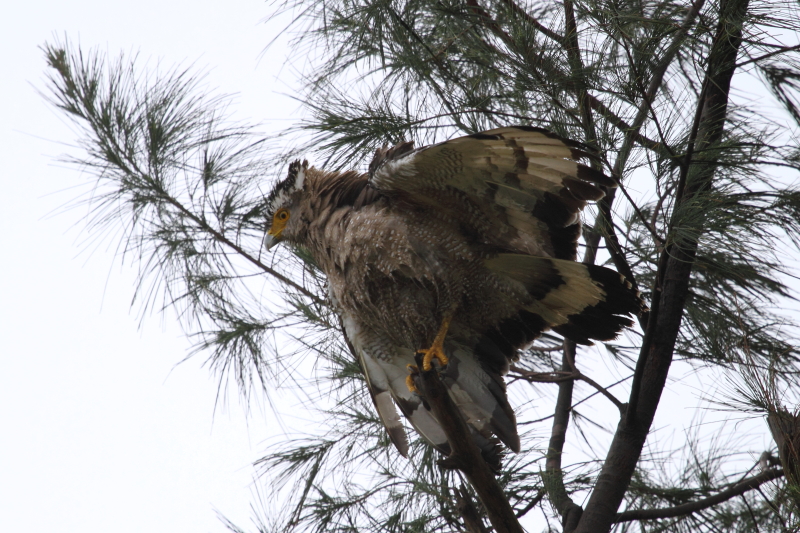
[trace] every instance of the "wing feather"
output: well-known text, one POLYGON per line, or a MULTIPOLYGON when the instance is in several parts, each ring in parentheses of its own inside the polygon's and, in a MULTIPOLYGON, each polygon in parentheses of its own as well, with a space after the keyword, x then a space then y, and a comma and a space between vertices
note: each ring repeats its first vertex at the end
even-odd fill
POLYGON ((367 383, 367 387, 377 411, 390 439, 401 455, 407 458, 409 446, 408 439, 392 398, 388 377, 375 360, 362 350, 356 349, 367 383))
MULTIPOLYGON (((596 157, 586 146, 561 138, 543 129, 528 127, 507 127, 458 138, 412 151, 406 145, 392 157, 378 156, 371 166, 370 181, 373 187, 387 194, 401 193, 405 200, 443 209, 440 191, 459 191, 481 210, 495 227, 494 233, 501 235, 508 231, 525 233, 537 242, 519 251, 540 251, 561 259, 575 259, 579 229, 564 233, 564 228, 579 224, 579 214, 587 202, 600 200, 605 193, 602 187, 614 187, 615 181, 579 161, 596 157), (531 226, 519 223, 523 218, 536 219, 543 228, 538 231, 531 231, 531 226)), ((451 216, 460 217, 458 210, 452 208, 451 216)))
POLYGON ((612 340, 622 328, 632 324, 628 316, 641 314, 646 308, 638 293, 632 290, 629 282, 617 272, 603 267, 564 260, 518 254, 500 254, 484 262, 487 268, 491 271, 521 285, 528 293, 532 301, 525 303, 525 311, 534 315, 533 320, 539 329, 551 329, 581 344, 591 344, 591 339, 612 340))

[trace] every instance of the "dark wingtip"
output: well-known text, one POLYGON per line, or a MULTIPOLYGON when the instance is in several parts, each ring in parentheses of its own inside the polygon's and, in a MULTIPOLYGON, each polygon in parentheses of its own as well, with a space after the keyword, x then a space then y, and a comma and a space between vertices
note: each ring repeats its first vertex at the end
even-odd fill
POLYGON ((489 440, 489 444, 481 449, 481 455, 495 475, 499 474, 502 468, 502 462, 504 455, 504 451, 499 439, 493 438, 489 440))
POLYGON ((584 181, 601 185, 612 188, 617 187, 617 183, 615 180, 601 172, 583 164, 578 164, 577 177, 584 181))
POLYGON ((615 339, 622 330, 633 325, 630 315, 640 316, 647 308, 638 291, 634 290, 626 278, 614 270, 595 265, 586 265, 592 280, 603 288, 606 298, 596 304, 585 308, 579 313, 569 316, 569 322, 552 328, 559 334, 579 344, 586 345, 592 345, 592 340, 607 341, 615 339))

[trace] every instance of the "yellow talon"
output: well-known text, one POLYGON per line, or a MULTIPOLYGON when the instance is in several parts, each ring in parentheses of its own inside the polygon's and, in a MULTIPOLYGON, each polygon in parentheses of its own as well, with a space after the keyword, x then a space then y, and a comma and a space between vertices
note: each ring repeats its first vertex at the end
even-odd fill
POLYGON ((419 392, 415 384, 413 379, 415 375, 419 373, 419 370, 417 366, 409 364, 407 367, 409 374, 406 378, 406 385, 410 392, 419 392))
POLYGON ((444 341, 451 322, 454 310, 453 310, 445 316, 438 332, 430 348, 416 351, 424 355, 422 367, 423 371, 430 371, 432 367, 431 363, 434 358, 439 360, 440 364, 443 366, 448 364, 448 358, 444 351, 444 341))
POLYGON ((422 367, 424 371, 430 371, 432 368, 432 361, 434 358, 439 360, 440 364, 444 366, 448 364, 448 358, 444 352, 442 345, 437 346, 436 343, 429 349, 425 350, 419 350, 418 353, 422 353, 424 355, 423 360, 422 367))
MULTIPOLYGON (((416 351, 423 355, 422 370, 427 371, 432 370, 432 360, 437 359, 442 367, 448 364, 448 358, 444 351, 444 342, 455 308, 455 306, 444 318, 437 334, 430 348, 416 351)), ((410 392, 419 392, 414 382, 414 376, 420 372, 417 366, 408 364, 407 367, 409 374, 406 378, 406 384, 410 392)))

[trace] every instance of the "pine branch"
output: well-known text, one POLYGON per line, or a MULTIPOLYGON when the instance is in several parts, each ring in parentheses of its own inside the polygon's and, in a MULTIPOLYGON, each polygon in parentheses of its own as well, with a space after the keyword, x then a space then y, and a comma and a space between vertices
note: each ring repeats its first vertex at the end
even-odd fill
POLYGON ((534 17, 525 11, 525 10, 512 0, 500 0, 510 8, 512 12, 520 16, 539 32, 563 46, 567 43, 564 37, 544 26, 534 17))
MULTIPOLYGON (((631 125, 630 130, 634 134, 638 133, 651 110, 652 103, 661 87, 667 70, 672 64, 677 53, 684 44, 687 33, 692 27, 704 5, 706 0, 696 0, 691 6, 657 65, 653 70, 648 86, 642 97, 637 113, 631 125)), ((614 176, 620 178, 631 149, 634 137, 631 135, 626 137, 615 165, 614 176)), ((667 146, 662 143, 661 146, 668 150, 667 146)), ((675 156, 670 153, 670 158, 675 156)))
POLYGON ((222 233, 211 226, 203 219, 192 212, 175 199, 162 192, 161 199, 172 205, 220 243, 229 247, 242 257, 256 266, 282 283, 296 290, 316 303, 323 306, 327 305, 325 301, 302 286, 266 265, 258 259, 254 257, 234 242, 229 239, 222 233))
POLYGON ((631 138, 632 142, 638 144, 644 148, 653 151, 666 158, 674 156, 663 143, 651 139, 642 134, 639 130, 633 127, 620 117, 611 111, 604 103, 591 93, 587 93, 587 100, 592 109, 599 113, 610 123, 626 136, 631 138))
POLYGON ((710 155, 707 150, 720 142, 725 122, 728 94, 742 35, 742 27, 750 0, 726 0, 721 7, 719 27, 710 53, 705 85, 709 89, 704 99, 698 103, 697 143, 707 154, 703 161, 692 161, 684 167, 687 177, 685 187, 678 190, 669 246, 662 255, 657 276, 651 314, 638 361, 627 414, 620 423, 576 533, 590 533, 609 530, 629 484, 642 450, 665 385, 680 328, 698 243, 698 235, 675 235, 685 213, 694 197, 710 187, 717 167, 717 158, 710 155))
MULTIPOLYGON (((592 379, 573 367, 567 371, 541 372, 535 372, 523 369, 515 365, 510 365, 509 372, 518 374, 520 379, 533 383, 558 383, 569 380, 580 380, 585 382, 594 388, 616 406, 623 413, 625 405, 613 395, 608 389, 603 387, 592 379)), ((508 374, 513 378, 517 377, 512 374, 508 374)))
POLYGON ((784 472, 779 469, 771 469, 742 481, 733 486, 705 499, 667 508, 644 509, 625 511, 617 514, 614 522, 618 523, 637 520, 652 520, 677 517, 689 515, 717 505, 752 490, 756 489, 765 483, 784 476, 784 472))

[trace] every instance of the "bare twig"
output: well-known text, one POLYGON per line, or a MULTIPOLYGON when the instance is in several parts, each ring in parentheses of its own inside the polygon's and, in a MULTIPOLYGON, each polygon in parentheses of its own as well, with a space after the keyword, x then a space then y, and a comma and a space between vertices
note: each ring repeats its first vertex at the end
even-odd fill
POLYGON ((578 379, 585 382, 593 387, 610 401, 619 409, 620 413, 623 413, 625 409, 625 405, 611 393, 608 389, 603 387, 587 376, 585 374, 578 372, 578 379))
POLYGON ((606 389, 592 379, 573 367, 571 370, 565 371, 541 372, 535 372, 526 370, 515 365, 512 365, 509 371, 519 373, 519 378, 529 382, 548 383, 558 383, 569 380, 580 380, 585 382, 594 388, 608 399, 622 411, 625 405, 606 389))
POLYGON ((534 371, 528 371, 512 365, 510 371, 519 373, 519 378, 532 383, 559 383, 565 381, 578 379, 578 374, 572 371, 532 372, 534 371))
MULTIPOLYGON (((562 463, 562 456, 571 409, 574 380, 569 380, 559 383, 559 391, 554 412, 553 422, 543 477, 544 485, 551 503, 561 516, 565 531, 570 531, 577 524, 583 510, 567 494, 563 478, 562 463)), ((574 361, 575 343, 565 339, 564 344, 564 355, 562 361, 562 371, 567 372, 572 370, 570 361, 574 361)))
MULTIPOLYGON (((577 407, 582 404, 600 394, 600 391, 596 391, 575 403, 571 406, 570 411, 572 411, 577 407)), ((552 414, 541 418, 523 422, 518 423, 518 425, 530 425, 537 424, 549 419, 554 418, 552 414)), ((607 387, 609 389, 614 386, 618 385, 624 381, 628 380, 632 376, 629 376, 618 380, 607 387)))
POLYGON ((546 491, 543 489, 541 489, 534 498, 531 499, 525 507, 516 514, 517 518, 520 518, 526 514, 538 504, 543 498, 546 494, 546 491))

